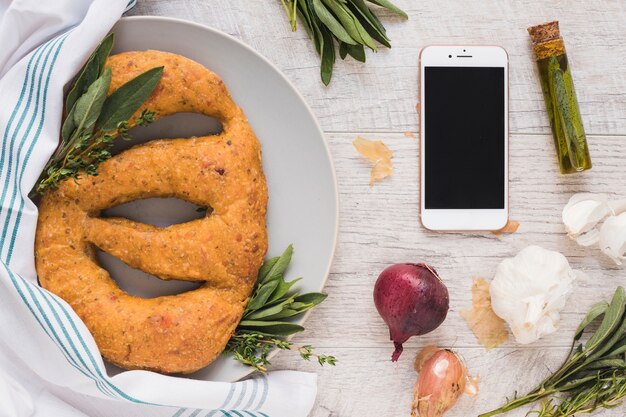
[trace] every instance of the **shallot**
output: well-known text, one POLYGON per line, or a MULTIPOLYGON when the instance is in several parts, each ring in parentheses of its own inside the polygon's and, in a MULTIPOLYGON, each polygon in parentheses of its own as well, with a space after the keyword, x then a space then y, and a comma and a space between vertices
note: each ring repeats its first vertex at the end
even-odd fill
POLYGON ((392 356, 392 361, 397 361, 403 350, 402 344, 412 336, 422 335, 430 332, 438 327, 446 317, 449 306, 449 300, 447 288, 439 277, 434 268, 425 264, 402 263, 393 265, 385 269, 378 278, 374 290, 374 302, 379 313, 389 328, 390 338, 394 343, 395 350, 392 356))
POLYGON ((466 367, 455 353, 447 349, 441 349, 434 346, 427 346, 417 356, 415 362, 415 368, 419 375, 414 388, 414 395, 411 413, 412 417, 440 417, 455 404, 459 397, 465 392, 477 394, 476 380, 469 378, 466 367))

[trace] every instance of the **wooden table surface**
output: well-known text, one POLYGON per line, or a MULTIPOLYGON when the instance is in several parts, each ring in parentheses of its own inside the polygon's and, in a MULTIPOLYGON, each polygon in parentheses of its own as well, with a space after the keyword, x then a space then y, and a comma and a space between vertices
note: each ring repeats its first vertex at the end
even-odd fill
MULTIPOLYGON (((422 0, 395 0, 411 17, 406 22, 387 13, 380 13, 394 47, 368 54, 366 66, 350 60, 337 62, 331 86, 325 88, 319 80, 319 60, 303 28, 292 34, 279 0, 141 0, 129 14, 179 17, 217 28, 247 43, 279 67, 306 98, 325 131, 337 172, 340 197, 340 226, 338 247, 327 286, 328 300, 313 312, 306 324, 307 331, 294 339, 297 343, 314 345, 319 351, 336 355, 340 361, 335 368, 304 363, 293 354, 279 353, 271 369, 297 369, 319 373, 319 393, 312 417, 408 416, 415 374, 411 363, 419 347, 430 343, 452 348, 464 357, 472 373, 480 374, 480 395, 476 398, 463 397, 447 417, 469 417, 498 406, 505 397, 532 387, 564 357, 573 331, 590 305, 611 295, 617 285, 626 283, 626 272, 593 248, 581 249, 565 235, 560 212, 572 193, 581 191, 600 192, 626 197, 626 2, 622 0, 504 0, 422 0), (418 141, 403 134, 412 131, 417 138, 418 120, 416 115, 419 48, 432 43, 500 44, 510 54, 510 217, 522 223, 518 233, 498 238, 489 234, 427 232, 418 221, 418 141), (587 271, 586 278, 578 280, 562 316, 560 331, 526 347, 510 341, 486 353, 458 313, 470 305, 471 276, 476 275, 491 279, 498 263, 531 243, 564 253, 574 268, 587 271), (562 177, 558 172, 552 139, 525 27, 558 18, 567 48, 594 166, 590 172, 562 177), (378 274, 389 264, 405 261, 430 263, 437 268, 449 289, 451 309, 443 325, 429 335, 409 340, 398 364, 390 363, 392 348, 386 328, 373 306, 372 289, 378 274), (355 151, 350 142, 358 135, 383 141, 394 151, 394 177, 369 188, 369 166, 355 151)), ((626 406, 597 414, 604 416, 624 416, 626 406)), ((508 415, 524 416, 523 410, 508 415)))

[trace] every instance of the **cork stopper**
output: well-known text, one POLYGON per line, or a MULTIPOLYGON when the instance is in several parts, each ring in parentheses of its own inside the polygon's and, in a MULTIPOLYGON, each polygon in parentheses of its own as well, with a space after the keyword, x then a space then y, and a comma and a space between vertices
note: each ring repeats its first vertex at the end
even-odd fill
POLYGON ((536 44, 560 38, 559 21, 552 21, 540 25, 532 26, 527 29, 531 37, 532 42, 536 44))
POLYGON ((534 54, 537 60, 541 60, 553 56, 565 55, 565 50, 564 43, 560 35, 559 24, 557 20, 550 22, 530 27, 527 29, 532 41, 534 54))

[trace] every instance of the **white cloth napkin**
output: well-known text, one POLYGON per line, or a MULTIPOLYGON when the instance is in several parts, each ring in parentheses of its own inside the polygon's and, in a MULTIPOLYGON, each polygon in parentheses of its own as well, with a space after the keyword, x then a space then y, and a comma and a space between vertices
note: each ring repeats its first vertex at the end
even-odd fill
POLYGON ((297 417, 309 415, 316 395, 316 374, 287 371, 278 371, 233 384, 193 380, 143 371, 127 371, 109 378, 95 343, 88 330, 66 302, 38 286, 34 262, 34 239, 38 208, 27 197, 43 167, 58 143, 64 88, 79 70, 92 51, 124 12, 135 4, 132 0, 0 0, 0 339, 0 416, 105 416, 198 417, 221 416, 244 417, 297 417))

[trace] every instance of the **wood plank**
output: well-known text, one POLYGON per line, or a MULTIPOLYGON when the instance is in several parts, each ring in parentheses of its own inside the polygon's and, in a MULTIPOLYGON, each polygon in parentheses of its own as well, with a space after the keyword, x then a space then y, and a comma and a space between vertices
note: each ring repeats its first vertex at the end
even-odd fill
POLYGON ((417 131, 418 120, 416 116, 418 56, 421 46, 436 43, 500 44, 508 50, 510 57, 510 85, 511 131, 517 133, 547 133, 549 128, 536 71, 526 30, 527 26, 556 18, 560 20, 572 68, 585 127, 589 134, 626 134, 626 73, 622 70, 626 65, 624 20, 626 12, 626 2, 574 0, 563 2, 528 0, 509 1, 485 0, 468 5, 464 0, 428 1, 396 0, 409 13, 410 19, 406 22, 387 13, 381 13, 394 48, 368 54, 366 66, 351 60, 337 63, 333 83, 326 89, 319 80, 319 60, 303 28, 292 34, 279 1, 259 2, 222 0, 173 2, 168 0, 140 1, 130 14, 150 14, 184 18, 222 30, 244 41, 278 66, 302 93, 327 131, 417 131))

